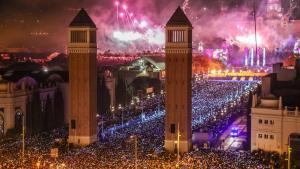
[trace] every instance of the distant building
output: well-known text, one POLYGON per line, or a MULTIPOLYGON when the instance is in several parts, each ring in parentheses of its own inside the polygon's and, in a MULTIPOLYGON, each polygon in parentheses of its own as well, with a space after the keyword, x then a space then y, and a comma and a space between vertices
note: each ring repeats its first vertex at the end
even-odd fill
POLYGON ((107 89, 108 87, 110 98, 110 106, 113 107, 111 106, 115 106, 117 105, 116 100, 115 93, 116 95, 116 80, 112 73, 113 72, 111 72, 108 70, 107 69, 104 73, 104 76, 107 89))
POLYGON ((300 155, 300 113, 299 109, 300 105, 300 61, 298 58, 294 67, 285 67, 280 63, 273 65, 273 73, 262 78, 262 88, 261 95, 259 96, 255 94, 252 99, 251 120, 251 151, 261 149, 267 151, 274 151, 282 154, 288 152, 288 146, 292 147, 292 155, 299 165, 300 155))
POLYGON ((129 83, 131 83, 136 77, 147 76, 145 77, 156 78, 162 80, 166 79, 165 78, 165 60, 164 56, 158 55, 143 55, 138 59, 131 62, 120 67, 119 69, 119 73, 122 73, 123 78, 129 83))
POLYGON ((54 128, 60 126, 66 122, 67 116, 67 107, 63 106, 67 104, 65 88, 67 87, 66 79, 62 72, 58 73, 50 72, 45 72, 41 66, 34 63, 28 63, 17 63, 9 68, 4 72, 0 74, 0 136, 6 134, 9 129, 16 129, 17 131, 21 131, 23 124, 26 128, 26 133, 33 133, 54 128), (22 122, 24 117, 24 123, 22 122))

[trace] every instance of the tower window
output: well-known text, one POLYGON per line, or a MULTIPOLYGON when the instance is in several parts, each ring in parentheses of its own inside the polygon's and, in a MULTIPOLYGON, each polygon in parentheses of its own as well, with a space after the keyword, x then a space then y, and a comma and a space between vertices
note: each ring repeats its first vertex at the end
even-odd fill
POLYGON ((185 31, 183 30, 169 30, 168 33, 168 42, 176 43, 180 43, 184 42, 184 37, 185 31))
POLYGON ((96 43, 96 31, 90 31, 90 43, 96 43))
POLYGON ((71 43, 87 43, 87 31, 71 31, 71 43))

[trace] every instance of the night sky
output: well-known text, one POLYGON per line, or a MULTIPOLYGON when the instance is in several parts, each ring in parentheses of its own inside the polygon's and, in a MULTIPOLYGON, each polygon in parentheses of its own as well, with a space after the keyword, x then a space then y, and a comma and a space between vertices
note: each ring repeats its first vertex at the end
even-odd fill
MULTIPOLYGON (((43 0, 0 0, 0 16, 1 20, 0 27, 0 48, 11 47, 24 47, 34 51, 59 51, 64 52, 66 47, 67 33, 67 26, 80 8, 84 7, 88 12, 97 25, 98 29, 98 40, 100 40, 100 46, 110 48, 116 43, 111 40, 111 30, 117 28, 118 24, 116 20, 116 9, 114 0, 53 0, 49 1, 43 0)), ((140 18, 144 18, 154 27, 162 27, 178 5, 182 6, 184 0, 119 0, 119 2, 128 6, 128 10, 131 10, 134 14, 140 18)), ((188 16, 192 19, 194 17, 204 17, 207 19, 211 19, 221 13, 221 9, 224 8, 228 11, 230 11, 245 5, 250 5, 240 0, 189 0, 190 7, 187 11, 188 16), (205 8, 205 14, 203 11, 205 8)))

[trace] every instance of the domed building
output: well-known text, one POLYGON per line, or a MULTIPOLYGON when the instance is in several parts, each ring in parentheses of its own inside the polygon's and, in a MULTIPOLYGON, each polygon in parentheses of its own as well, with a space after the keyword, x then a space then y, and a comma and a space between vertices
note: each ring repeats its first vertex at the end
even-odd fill
POLYGON ((0 137, 7 133, 10 130, 15 130, 20 133, 23 125, 26 126, 26 133, 33 133, 50 129, 59 126, 64 123, 66 118, 67 106, 65 106, 67 94, 66 92, 67 84, 67 79, 64 72, 53 72, 49 71, 40 65, 32 62, 19 62, 12 65, 0 73, 0 137))

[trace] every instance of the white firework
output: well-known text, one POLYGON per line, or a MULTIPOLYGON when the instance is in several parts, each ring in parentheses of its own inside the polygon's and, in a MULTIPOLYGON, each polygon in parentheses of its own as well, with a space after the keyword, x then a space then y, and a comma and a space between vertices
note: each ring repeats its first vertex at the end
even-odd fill
POLYGON ((189 5, 190 0, 184 0, 182 7, 183 11, 186 12, 186 10, 190 8, 189 5))

